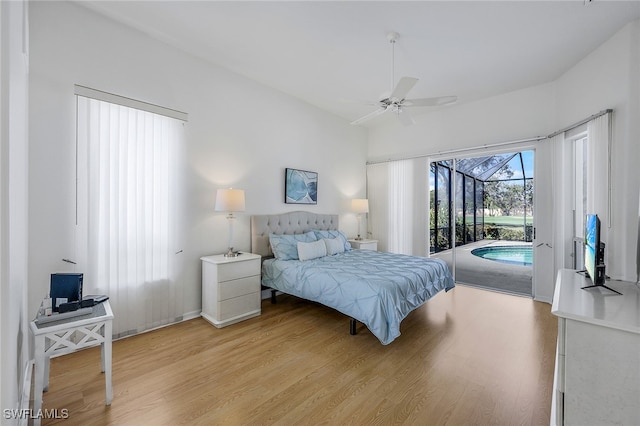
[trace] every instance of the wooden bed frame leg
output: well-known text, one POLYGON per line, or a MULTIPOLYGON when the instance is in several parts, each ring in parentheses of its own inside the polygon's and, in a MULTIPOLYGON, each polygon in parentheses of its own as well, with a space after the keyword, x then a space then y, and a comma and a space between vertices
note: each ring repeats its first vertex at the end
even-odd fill
POLYGON ((271 293, 271 304, 276 304, 276 290, 273 290, 272 288, 271 293))
POLYGON ((352 318, 350 318, 350 333, 351 335, 355 335, 357 334, 356 327, 356 319, 352 318))

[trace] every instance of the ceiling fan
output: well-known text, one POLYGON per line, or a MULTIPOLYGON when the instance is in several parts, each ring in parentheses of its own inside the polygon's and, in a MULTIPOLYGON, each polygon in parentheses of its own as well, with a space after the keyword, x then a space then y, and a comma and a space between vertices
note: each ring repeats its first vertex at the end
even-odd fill
MULTIPOLYGON (((395 113, 401 123, 406 126, 414 124, 414 120, 406 109, 411 107, 440 106, 450 104, 457 101, 457 96, 448 96, 428 98, 408 99, 406 97, 409 92, 419 80, 412 77, 402 77, 397 84, 392 90, 389 96, 376 102, 370 103, 378 107, 378 109, 352 122, 351 125, 357 125, 367 121, 388 111, 395 113)), ((400 34, 395 32, 391 32, 386 36, 392 47, 392 88, 395 81, 394 75, 395 43, 400 34)))

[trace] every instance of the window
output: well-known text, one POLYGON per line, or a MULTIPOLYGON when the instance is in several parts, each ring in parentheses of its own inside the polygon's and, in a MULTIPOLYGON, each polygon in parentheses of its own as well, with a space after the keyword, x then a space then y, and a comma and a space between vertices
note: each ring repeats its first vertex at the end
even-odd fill
POLYGON ((587 214, 597 214, 602 222, 601 238, 606 244, 610 222, 611 197, 610 186, 610 150, 611 136, 610 132, 612 115, 610 110, 605 113, 567 132, 567 138, 572 144, 573 181, 571 189, 573 193, 573 226, 572 230, 574 262, 571 266, 577 269, 583 269, 583 245, 585 218, 587 214))
POLYGON ((588 159, 588 137, 582 136, 574 141, 574 170, 575 174, 574 179, 574 200, 575 222, 575 236, 582 238, 584 233, 584 222, 587 212, 587 202, 588 190, 587 181, 589 160, 588 159))
POLYGON ((105 294, 109 296, 114 310, 114 336, 120 337, 176 321, 182 314, 182 291, 176 280, 181 264, 180 243, 178 228, 180 181, 177 171, 184 121, 136 108, 79 95, 77 100, 77 241, 79 266, 83 268, 85 286, 84 294, 105 294))

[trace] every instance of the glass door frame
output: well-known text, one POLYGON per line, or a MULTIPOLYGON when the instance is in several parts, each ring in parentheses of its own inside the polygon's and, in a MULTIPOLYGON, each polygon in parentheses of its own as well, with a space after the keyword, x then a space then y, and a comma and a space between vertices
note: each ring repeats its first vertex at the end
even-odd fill
MULTIPOLYGON (((499 146, 474 148, 448 151, 428 156, 427 163, 429 170, 428 175, 427 190, 430 190, 432 183, 437 186, 437 175, 435 181, 431 183, 431 166, 432 162, 451 161, 451 189, 449 193, 450 198, 449 223, 455 226, 456 198, 456 192, 458 176, 456 165, 459 159, 483 156, 495 154, 495 155, 513 152, 534 151, 534 169, 536 169, 535 165, 538 161, 536 147, 537 140, 509 143, 499 146)), ((451 248, 452 264, 452 273, 455 281, 456 277, 456 254, 457 248, 455 244, 456 238, 455 229, 450 230, 449 240, 449 244, 451 248)), ((533 257, 532 284, 532 296, 535 300, 536 294, 536 254, 534 249, 533 257)), ((427 224, 427 232, 429 233, 426 240, 428 245, 427 249, 428 257, 432 256, 431 249, 431 227, 427 224)), ((534 185, 533 197, 534 203, 534 211, 536 211, 536 193, 543 188, 538 188, 538 185, 534 185)), ((534 212, 533 221, 534 237, 537 224, 537 216, 534 212)), ((430 212, 431 208, 431 196, 427 197, 427 211, 430 212)), ((427 220, 430 221, 430 214, 427 214, 427 220)), ((536 175, 534 172, 534 180, 536 175)))

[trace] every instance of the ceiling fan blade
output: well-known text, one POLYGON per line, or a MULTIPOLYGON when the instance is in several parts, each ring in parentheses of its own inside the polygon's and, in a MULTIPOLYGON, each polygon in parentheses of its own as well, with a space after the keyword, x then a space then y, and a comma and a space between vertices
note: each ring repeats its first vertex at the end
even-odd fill
POLYGON ((351 104, 368 105, 377 107, 381 106, 381 102, 379 101, 357 100, 359 99, 346 99, 342 98, 338 100, 338 101, 345 104, 351 104))
POLYGON ((457 101, 457 96, 445 96, 441 97, 426 98, 414 99, 407 99, 403 102, 403 106, 406 107, 434 106, 438 106, 451 104, 457 101))
POLYGON ((355 125, 357 125, 367 121, 377 116, 382 114, 387 111, 388 107, 384 108, 380 108, 356 120, 350 123, 350 124, 355 125))
POLYGON ((409 126, 415 124, 415 123, 411 115, 406 111, 401 108, 399 108, 396 112, 397 116, 401 123, 405 126, 409 126))
POLYGON ((414 86, 418 82, 418 78, 406 77, 402 77, 394 89, 388 99, 394 99, 401 100, 405 98, 407 94, 414 86))

